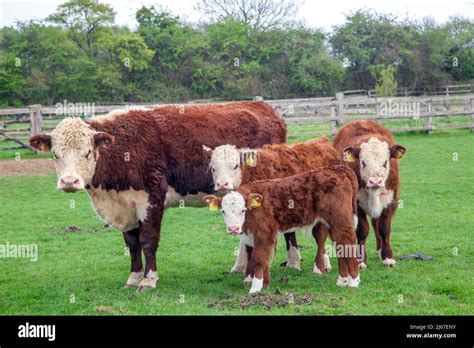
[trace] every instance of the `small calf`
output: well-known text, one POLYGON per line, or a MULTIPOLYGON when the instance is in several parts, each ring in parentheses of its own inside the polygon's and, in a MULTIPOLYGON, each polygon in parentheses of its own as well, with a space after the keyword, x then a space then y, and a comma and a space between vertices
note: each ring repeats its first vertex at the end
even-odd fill
POLYGON ((350 253, 337 253, 339 268, 338 286, 357 287, 360 281, 357 254, 349 251, 356 246, 355 229, 357 225, 357 194, 358 190, 357 179, 352 170, 342 165, 336 165, 298 174, 290 177, 268 180, 255 181, 227 194, 222 198, 212 195, 205 196, 203 200, 212 209, 221 209, 229 235, 237 235, 246 243, 248 254, 247 277, 253 277, 250 293, 256 293, 269 286, 270 281, 269 260, 272 249, 276 246, 277 235, 296 228, 306 232, 312 232, 318 224, 324 224, 329 230, 329 234, 337 249, 341 246, 350 253))

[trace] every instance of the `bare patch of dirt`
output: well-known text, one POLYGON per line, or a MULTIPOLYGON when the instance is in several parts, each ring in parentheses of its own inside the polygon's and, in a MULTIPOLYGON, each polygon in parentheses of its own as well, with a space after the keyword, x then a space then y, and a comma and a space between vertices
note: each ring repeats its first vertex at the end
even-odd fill
POLYGON ((72 226, 69 226, 64 229, 64 233, 76 233, 81 231, 81 230, 78 226, 74 225, 70 225, 72 226))
POLYGON ((221 309, 229 309, 236 308, 247 309, 253 306, 261 306, 266 309, 270 309, 273 307, 285 307, 289 305, 303 305, 312 303, 315 297, 311 295, 298 295, 291 293, 280 294, 279 288, 276 294, 263 293, 248 295, 242 298, 240 297, 233 297, 228 294, 222 299, 215 300, 209 303, 207 307, 221 309))
POLYGON ((55 170, 54 163, 52 159, 35 159, 33 160, 4 160, 0 161, 0 176, 24 176, 41 175, 45 175, 54 174, 55 170))

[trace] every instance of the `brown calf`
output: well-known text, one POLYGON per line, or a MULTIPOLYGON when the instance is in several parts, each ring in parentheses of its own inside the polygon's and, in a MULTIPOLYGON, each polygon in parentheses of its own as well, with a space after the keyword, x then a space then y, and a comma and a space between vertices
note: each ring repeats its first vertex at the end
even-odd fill
POLYGON ((354 230, 357 223, 357 179, 352 170, 342 165, 336 165, 306 172, 285 178, 257 181, 243 186, 227 194, 222 198, 212 195, 202 198, 210 207, 221 209, 229 235, 238 235, 245 241, 249 255, 248 273, 253 276, 250 293, 258 292, 264 287, 268 287, 270 282, 269 261, 271 251, 275 247, 278 234, 297 228, 305 232, 313 231, 318 224, 326 224, 331 238, 335 243, 339 266, 339 277, 336 285, 343 286, 357 287, 360 281, 356 250, 356 236, 354 230))
MULTIPOLYGON (((235 189, 243 185, 259 180, 281 178, 330 165, 343 164, 337 152, 327 138, 320 138, 290 145, 284 144, 277 144, 267 145, 257 149, 239 149, 232 145, 222 145, 213 150, 205 148, 208 153, 212 155, 210 163, 216 190, 221 192, 235 189)), ((325 271, 331 271, 331 266, 328 257, 324 255, 324 243, 327 236, 327 230, 323 224, 318 224, 314 234, 318 247, 318 252, 315 258, 313 272, 320 275, 325 271)), ((288 255, 288 261, 286 265, 289 268, 300 269, 300 263, 301 259, 297 244, 295 232, 284 233, 288 255)), ((246 269, 247 259, 245 243, 241 241, 239 256, 231 272, 242 272, 246 269)))
POLYGON ((334 137, 334 145, 349 167, 353 169, 357 176, 360 189, 358 196, 359 201, 358 212, 358 225, 357 232, 358 242, 363 252, 360 264, 361 269, 366 267, 367 257, 365 246, 369 230, 366 214, 371 218, 376 237, 377 249, 385 266, 395 267, 395 261, 390 244, 391 221, 397 209, 400 192, 400 181, 398 161, 406 153, 406 148, 395 143, 394 139, 389 130, 379 123, 373 121, 365 120, 351 122, 343 126, 334 137))

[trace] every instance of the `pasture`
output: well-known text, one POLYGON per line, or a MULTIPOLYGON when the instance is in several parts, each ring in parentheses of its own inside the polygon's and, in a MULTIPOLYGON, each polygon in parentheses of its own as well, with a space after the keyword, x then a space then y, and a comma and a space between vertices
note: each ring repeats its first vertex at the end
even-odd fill
MULTIPOLYGON (((105 226, 95 215, 86 193, 67 194, 56 191, 56 176, 0 176, 0 244, 38 244, 39 256, 36 262, 23 258, 0 258, 0 314, 15 315, 63 314, 68 315, 222 315, 431 315, 472 315, 474 299, 472 263, 474 254, 472 235, 474 227, 474 135, 469 131, 438 132, 430 136, 423 134, 396 134, 397 141, 409 149, 401 164, 402 187, 401 192, 402 205, 395 216, 391 239, 398 266, 392 269, 384 268, 376 253, 374 235, 371 229, 368 244, 368 268, 361 272, 361 283, 358 289, 337 288, 335 284, 337 277, 337 260, 331 257, 333 272, 322 276, 311 274, 316 247, 314 240, 299 235, 299 242, 302 247, 302 271, 287 270, 279 265, 287 258, 283 239, 279 240, 277 255, 271 268, 272 280, 271 287, 258 296, 248 296, 242 274, 228 274, 234 260, 239 241, 226 235, 221 215, 206 208, 175 208, 167 210, 164 217, 157 260, 160 279, 156 289, 142 293, 123 288, 128 276, 129 260, 121 233, 105 226), (434 260, 400 260, 399 256, 418 252, 434 257, 434 260), (79 229, 65 229, 74 225, 79 229)), ((13 153, 0 153, 3 158, 13 158, 13 153)))

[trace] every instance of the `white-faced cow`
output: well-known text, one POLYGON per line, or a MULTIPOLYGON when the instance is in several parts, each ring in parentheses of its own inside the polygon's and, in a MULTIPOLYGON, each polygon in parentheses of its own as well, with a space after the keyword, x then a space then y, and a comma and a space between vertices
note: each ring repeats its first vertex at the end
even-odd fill
POLYGON ((329 230, 329 235, 336 245, 336 250, 343 250, 337 253, 339 266, 338 286, 358 287, 360 281, 357 257, 355 228, 357 224, 357 195, 358 189, 357 178, 352 170, 343 165, 337 165, 304 172, 293 176, 276 179, 255 181, 227 194, 222 198, 212 195, 205 196, 203 200, 211 207, 217 207, 222 211, 228 234, 241 236, 246 245, 248 254, 247 273, 252 282, 250 293, 256 293, 269 286, 270 280, 269 259, 272 251, 275 247, 278 233, 298 229, 305 233, 311 233, 317 225, 324 224, 329 230), (293 200, 294 208, 288 208, 288 200, 293 200))
POLYGON ((406 148, 396 143, 389 130, 379 123, 373 121, 365 120, 351 122, 343 126, 334 137, 334 145, 338 152, 357 175, 360 189, 358 195, 358 214, 359 222, 357 230, 358 241, 363 251, 360 267, 365 269, 367 261, 365 245, 369 230, 366 214, 371 218, 376 237, 377 249, 384 265, 392 267, 396 264, 390 244, 391 221, 397 209, 400 193, 400 181, 398 161, 406 153, 406 148))
POLYGON ((202 151, 203 143, 214 147, 229 143, 241 147, 257 147, 265 144, 286 142, 286 125, 270 106, 262 102, 241 102, 228 104, 206 105, 165 106, 148 110, 134 110, 115 112, 86 121, 76 118, 67 118, 61 121, 50 135, 35 135, 30 140, 30 144, 37 149, 53 152, 58 177, 57 188, 66 192, 75 192, 82 189, 87 190, 96 212, 110 225, 122 231, 131 256, 131 273, 126 285, 143 290, 156 287, 157 280, 156 253, 160 237, 160 227, 164 208, 175 205, 183 199, 187 201, 200 201, 203 194, 213 192, 212 176, 209 170, 210 157, 202 151), (145 258, 145 267, 142 266, 142 251, 145 258))
MULTIPOLYGON (((284 144, 267 145, 257 149, 239 149, 232 145, 223 145, 212 150, 206 147, 205 150, 212 154, 210 166, 212 171, 215 185, 215 190, 223 192, 236 189, 240 186, 259 180, 281 178, 330 165, 343 164, 337 152, 327 138, 320 138, 290 145, 284 144)), ((323 224, 319 224, 313 233, 318 245, 318 252, 314 261, 313 273, 321 274, 325 271, 331 271, 329 257, 324 254, 324 243, 327 236, 327 230, 323 224)), ((301 258, 296 239, 295 232, 284 233, 288 255, 287 268, 300 269, 301 258)), ((237 272, 245 271, 247 263, 247 256, 244 240, 240 244, 239 257, 231 271, 237 272)))

